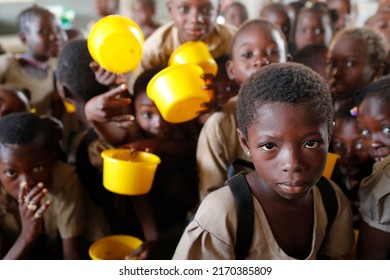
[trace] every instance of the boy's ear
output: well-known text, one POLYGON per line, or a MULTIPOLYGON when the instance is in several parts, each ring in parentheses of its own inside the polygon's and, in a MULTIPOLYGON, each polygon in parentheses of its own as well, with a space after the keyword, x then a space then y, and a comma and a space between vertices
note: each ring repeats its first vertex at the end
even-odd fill
POLYGON ((250 154, 250 150, 247 139, 244 134, 243 134, 239 128, 238 127, 237 132, 238 138, 241 146, 243 150, 245 153, 246 154, 250 154))
POLYGON ((384 62, 380 62, 379 64, 378 62, 374 68, 374 76, 372 80, 374 81, 381 77, 385 71, 386 65, 384 62))
POLYGON ((234 68, 233 63, 231 60, 228 60, 226 63, 226 71, 229 79, 231 80, 235 80, 236 77, 235 76, 234 68))
POLYGON ((61 99, 66 100, 74 100, 74 95, 71 89, 66 85, 61 83, 57 80, 56 81, 56 87, 57 91, 61 98, 61 99))
POLYGON ((168 0, 167 3, 167 9, 169 14, 171 14, 172 10, 172 4, 170 0, 168 0))
POLYGON ((26 34, 23 32, 19 32, 18 35, 23 44, 26 44, 27 39, 26 38, 26 34))

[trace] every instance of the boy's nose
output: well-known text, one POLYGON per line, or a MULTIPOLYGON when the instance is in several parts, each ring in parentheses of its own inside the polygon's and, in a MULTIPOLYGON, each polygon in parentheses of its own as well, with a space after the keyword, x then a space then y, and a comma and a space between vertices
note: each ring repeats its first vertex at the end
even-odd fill
POLYGON ((192 9, 189 13, 190 20, 193 22, 198 23, 204 23, 204 17, 201 12, 196 9, 192 9))
POLYGON ((271 64, 270 63, 270 62, 267 56, 259 55, 255 57, 254 66, 257 67, 261 67, 267 65, 271 64))
POLYGON ((298 172, 302 170, 302 167, 297 152, 293 150, 288 150, 290 151, 285 151, 281 153, 281 167, 283 172, 290 173, 294 173, 298 172))

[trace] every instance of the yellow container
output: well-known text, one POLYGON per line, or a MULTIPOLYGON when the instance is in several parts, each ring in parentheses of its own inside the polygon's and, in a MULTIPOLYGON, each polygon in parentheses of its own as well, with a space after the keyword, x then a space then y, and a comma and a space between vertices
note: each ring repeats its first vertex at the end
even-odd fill
POLYGON ((218 69, 217 63, 216 62, 209 51, 207 46, 204 42, 200 41, 190 41, 183 44, 176 49, 172 54, 169 59, 168 64, 169 66, 181 64, 196 64, 202 67, 205 73, 210 73, 216 76, 218 69))
POLYGON ((126 17, 118 15, 110 15, 105 17, 104 17, 95 23, 91 30, 87 41, 88 45, 88 49, 93 59, 101 65, 102 67, 110 72, 120 74, 126 73, 132 70, 136 69, 142 57, 142 50, 144 39, 144 37, 140 28, 134 21, 126 17))
POLYGON ((328 152, 327 160, 325 169, 322 175, 328 179, 330 179, 332 175, 333 171, 337 161, 340 157, 338 154, 336 154, 328 152))
POLYGON ((133 155, 129 149, 110 149, 102 152, 103 164, 103 184, 105 188, 112 192, 124 195, 140 195, 148 193, 152 186, 156 169, 161 160, 158 156, 151 153, 143 152, 137 152, 133 155))
POLYGON ((198 116, 198 112, 204 110, 200 105, 210 101, 210 97, 206 90, 202 89, 205 84, 204 80, 200 77, 204 72, 200 66, 193 64, 183 64, 181 65, 169 66, 155 75, 148 84, 146 91, 149 98, 154 101, 162 116, 167 122, 174 123, 179 123, 191 120, 198 116))
POLYGON ((136 249, 144 243, 138 238, 132 236, 122 235, 114 235, 112 236, 105 237, 96 241, 90 246, 89 251, 89 255, 92 260, 124 260, 126 256, 128 256, 136 249))

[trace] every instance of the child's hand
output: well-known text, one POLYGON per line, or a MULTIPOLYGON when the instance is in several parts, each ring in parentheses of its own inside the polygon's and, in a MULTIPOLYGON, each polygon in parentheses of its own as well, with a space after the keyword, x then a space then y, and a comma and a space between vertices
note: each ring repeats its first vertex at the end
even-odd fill
POLYGON ((157 143, 155 139, 143 139, 135 141, 127 144, 125 144, 120 148, 130 149, 131 154, 132 153, 135 153, 139 151, 143 151, 153 153, 155 152, 157 143))
POLYGON ((145 241, 144 243, 135 250, 134 249, 133 253, 128 256, 125 257, 126 260, 134 259, 135 258, 141 260, 145 260, 149 258, 154 251, 156 247, 157 243, 157 241, 145 241))
POLYGON ((85 106, 85 113, 88 121, 102 122, 117 121, 115 122, 129 121, 134 121, 134 116, 125 113, 128 106, 131 102, 131 98, 117 98, 123 93, 127 93, 127 85, 123 84, 119 86, 114 88, 107 92, 94 97, 87 102, 85 106))
POLYGON ((23 182, 20 187, 18 197, 19 207, 19 211, 21 219, 22 227, 22 232, 21 234, 25 240, 29 243, 33 243, 36 239, 42 232, 42 217, 44 213, 49 207, 51 203, 50 201, 45 201, 43 204, 41 201, 47 192, 47 189, 45 188, 43 183, 38 183, 36 186, 29 190, 26 182, 23 182))
POLYGON ((210 97, 210 101, 201 105, 205 109, 199 112, 199 114, 207 113, 212 112, 218 110, 218 101, 216 97, 217 86, 216 85, 215 76, 209 73, 205 73, 201 77, 205 82, 205 86, 202 88, 207 91, 210 97))
POLYGON ((111 87, 114 87, 119 85, 125 83, 125 79, 124 79, 123 75, 118 75, 110 72, 101 67, 97 62, 94 61, 90 63, 90 67, 93 71, 95 75, 96 80, 101 84, 111 87))

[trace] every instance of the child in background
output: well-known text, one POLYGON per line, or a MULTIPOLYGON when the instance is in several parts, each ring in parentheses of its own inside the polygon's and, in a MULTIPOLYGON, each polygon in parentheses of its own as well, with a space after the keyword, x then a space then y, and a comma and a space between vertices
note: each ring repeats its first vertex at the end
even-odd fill
POLYGON ((390 7, 389 7, 385 9, 378 10, 377 13, 372 16, 365 22, 365 26, 371 27, 379 32, 384 35, 388 43, 390 43, 390 7))
MULTIPOLYGON (((242 150, 236 136, 237 123, 236 122, 236 107, 237 97, 232 97, 219 112, 216 112, 207 120, 202 129, 198 140, 196 157, 199 174, 199 184, 200 198, 202 199, 211 191, 222 186, 227 178, 227 168, 237 158, 251 160, 242 150), (229 143, 228 147, 225 143, 229 143)), ((280 29, 275 25, 268 21, 263 19, 254 19, 247 22, 240 27, 232 41, 230 60, 227 64, 227 71, 230 79, 240 85, 252 74, 262 67, 274 63, 281 63, 287 61, 287 44, 284 36, 280 29)))
POLYGON ((328 47, 322 44, 310 44, 296 51, 293 55, 292 61, 300 63, 309 67, 321 75, 326 81, 327 75, 326 71, 327 67, 327 55, 328 47))
POLYGON ((390 105, 390 76, 385 76, 367 87, 358 94, 358 122, 365 147, 370 155, 376 162, 374 166, 372 174, 361 182, 359 193, 360 197, 360 211, 362 219, 360 226, 358 243, 357 248, 357 259, 390 259, 390 183, 390 113, 389 109, 390 105))
POLYGON ((352 8, 351 5, 351 0, 326 0, 326 4, 327 4, 330 10, 333 10, 337 12, 337 20, 334 25, 334 32, 336 33, 341 30, 345 28, 350 25, 351 19, 352 8))
POLYGON ((353 109, 353 102, 348 102, 339 108, 334 117, 335 125, 333 131, 332 142, 333 152, 340 155, 336 168, 332 175, 332 180, 342 189, 344 193, 350 200, 352 208, 354 228, 358 230, 360 221, 359 202, 359 186, 361 181, 366 177, 371 174, 372 168, 374 161, 372 160, 363 144, 363 140, 359 129, 356 117, 351 114, 351 110, 353 109))
POLYGON ((225 23, 227 23, 235 26, 238 27, 244 22, 248 19, 248 14, 246 8, 242 3, 238 2, 232 2, 223 12, 223 16, 225 20, 225 23))
POLYGON ((280 28, 284 34, 288 44, 288 48, 289 52, 293 51, 293 37, 292 39, 293 24, 295 21, 295 17, 288 6, 284 4, 280 3, 272 3, 263 7, 260 13, 260 17, 268 20, 276 25, 280 27, 280 28))
POLYGON ((1 183, 0 192, 1 209, 0 214, 1 231, 0 254, 3 259, 30 259, 34 258, 53 259, 81 259, 81 249, 80 238, 85 229, 84 205, 83 196, 78 178, 73 167, 59 161, 54 156, 53 149, 58 139, 54 139, 50 126, 38 116, 30 113, 12 113, 0 119, 0 179, 1 183), (62 240, 61 244, 57 244, 57 240, 62 240))
POLYGON ((153 0, 135 0, 132 4, 132 13, 134 21, 138 24, 141 29, 145 39, 149 37, 160 25, 154 21, 155 9, 155 1, 153 0))
POLYGON ((187 213, 198 203, 198 194, 197 189, 198 185, 195 158, 196 143, 199 133, 198 126, 195 120, 179 124, 170 124, 163 119, 155 104, 146 94, 146 88, 149 82, 161 69, 155 68, 144 72, 138 77, 134 86, 133 103, 135 120, 127 125, 117 126, 115 130, 111 119, 122 116, 121 110, 117 107, 108 114, 106 110, 112 110, 115 100, 107 99, 104 94, 95 97, 88 101, 85 107, 86 118, 92 123, 95 130, 100 137, 112 145, 129 148, 129 151, 146 151, 156 154, 161 158, 161 162, 157 169, 150 195, 157 221, 161 238, 160 244, 166 248, 157 250, 162 256, 161 258, 171 258, 174 250, 187 221, 187 213), (105 119, 104 115, 111 116, 105 119), (170 236, 165 236, 168 232, 170 236))
POLYGON ((329 47, 327 57, 327 69, 328 83, 332 92, 335 111, 344 103, 352 99, 353 94, 360 89, 381 77, 386 66, 388 54, 388 47, 385 38, 376 31, 365 27, 360 28, 351 28, 345 29, 336 34, 329 47))
POLYGON ((295 39, 296 51, 308 45, 313 44, 323 44, 327 46, 329 45, 332 39, 333 35, 333 27, 332 18, 327 6, 319 3, 309 7, 303 8, 300 12, 297 17, 297 21, 295 31, 295 39))
POLYGON ((87 31, 89 32, 92 28, 96 21, 106 16, 119 13, 118 12, 119 4, 119 0, 93 0, 93 7, 95 11, 97 18, 98 19, 90 21, 87 25, 87 31))
POLYGON ((202 41, 206 43, 212 56, 216 58, 229 53, 230 42, 237 29, 230 25, 222 25, 215 22, 219 11, 219 0, 168 0, 167 7, 170 15, 173 20, 165 24, 155 31, 145 42, 143 46, 143 56, 137 70, 131 74, 129 86, 132 87, 137 76, 146 70, 158 67, 166 67, 170 56, 180 45, 189 41, 202 41))
MULTIPOLYGON (((242 148, 253 160, 255 170, 244 176, 245 185, 240 185, 241 188, 249 188, 253 201, 249 207, 254 207, 254 218, 253 239, 246 259, 316 259, 322 256, 336 256, 345 254, 351 249, 353 238, 350 204, 348 200, 337 186, 332 184, 338 200, 338 211, 330 229, 326 233, 327 216, 317 183, 325 167, 328 147, 332 132, 332 108, 331 95, 325 80, 309 68, 296 63, 272 64, 257 70, 240 88, 237 104, 238 137, 242 148)), ((208 195, 199 207, 194 219, 187 227, 175 252, 174 259, 236 259, 235 246, 237 238, 237 212, 232 191, 226 186, 208 195)))
POLYGON ((212 87, 214 91, 215 100, 216 104, 213 110, 206 113, 201 113, 198 118, 199 124, 203 126, 207 119, 216 111, 220 110, 225 103, 231 98, 237 95, 239 89, 239 85, 233 80, 230 80, 228 76, 226 67, 229 60, 229 56, 224 55, 215 60, 218 66, 218 72, 212 87))
MULTIPOLYGON (((6 54, 0 56, 0 83, 11 83, 18 87, 28 89, 31 93, 31 104, 36 110, 37 114, 56 114, 57 110, 53 108, 63 108, 54 90, 54 75, 55 61, 53 57, 57 56, 65 40, 63 37, 63 32, 54 15, 46 9, 38 6, 33 6, 22 11, 17 18, 20 38, 25 45, 27 49, 25 53, 16 55, 6 54)), ((60 119, 62 115, 54 115, 60 119)))
POLYGON ((30 109, 29 97, 29 93, 14 86, 9 84, 0 85, 0 118, 8 114, 16 112, 28 112, 30 109))
MULTIPOLYGON (((84 109, 88 101, 98 95, 102 95, 106 98, 115 100, 114 109, 118 115, 118 108, 126 107, 131 102, 129 98, 124 100, 114 97, 121 94, 128 94, 126 87, 121 86, 111 89, 97 82, 94 71, 90 66, 92 59, 89 53, 86 40, 75 40, 66 45, 59 58, 57 77, 57 87, 63 99, 73 104, 82 128, 75 137, 72 150, 75 151, 74 159, 78 173, 89 198, 103 211, 108 220, 109 234, 127 234, 134 235, 144 240, 143 246, 135 253, 140 259, 150 258, 158 238, 157 230, 155 226, 154 215, 149 202, 148 196, 126 196, 113 193, 104 188, 102 182, 102 160, 100 153, 105 149, 114 147, 99 139, 87 118, 84 109)), ((118 127, 118 123, 113 123, 113 128, 118 127)), ((100 215, 96 212, 95 216, 100 215)))

